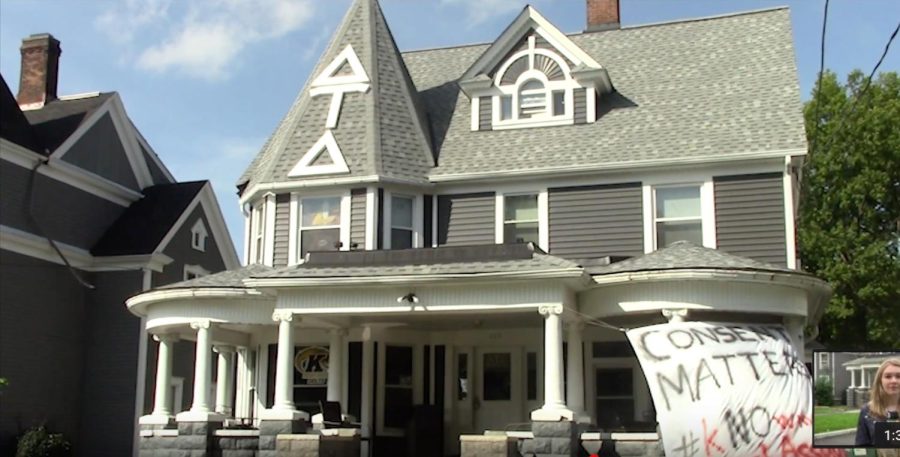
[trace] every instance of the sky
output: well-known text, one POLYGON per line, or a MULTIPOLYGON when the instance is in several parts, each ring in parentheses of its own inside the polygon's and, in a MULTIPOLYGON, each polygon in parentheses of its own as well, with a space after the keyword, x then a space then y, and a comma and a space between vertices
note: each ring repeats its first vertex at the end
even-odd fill
MULTIPOLYGON (((243 252, 243 223, 234 184, 290 107, 352 0, 3 0, 0 4, 0 71, 15 94, 18 88, 21 38, 37 33, 51 33, 62 42, 58 94, 117 91, 122 97, 127 113, 175 177, 181 181, 211 179, 238 253, 243 252)), ((380 0, 381 6, 399 48, 404 51, 493 41, 524 7, 526 0, 380 0)), ((809 100, 819 67, 824 0, 620 0, 622 27, 740 12, 786 5, 790 7, 802 99, 809 100)), ((824 66, 843 78, 855 68, 870 73, 900 18, 900 0, 831 0, 829 6, 824 66)), ((572 33, 585 29, 585 0, 532 0, 531 4, 563 32, 572 33)), ((879 71, 900 71, 900 39, 895 41, 879 71)))

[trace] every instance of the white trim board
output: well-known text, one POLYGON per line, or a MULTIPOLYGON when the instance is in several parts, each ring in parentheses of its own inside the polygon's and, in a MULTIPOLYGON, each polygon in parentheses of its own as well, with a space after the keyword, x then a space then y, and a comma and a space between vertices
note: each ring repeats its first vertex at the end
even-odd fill
POLYGON ((326 130, 322 136, 301 158, 288 174, 289 177, 344 173, 349 173, 350 171, 342 153, 331 130, 326 130), (312 165, 323 154, 327 154, 333 163, 326 165, 312 165))
MULTIPOLYGON (((145 255, 114 256, 98 257, 92 256, 89 251, 78 247, 56 241, 55 243, 71 266, 80 270, 89 271, 117 271, 149 269, 153 271, 161 272, 164 266, 170 264, 173 259, 161 253, 145 255)), ((60 265, 65 264, 62 260, 46 239, 46 238, 5 225, 0 225, 0 248, 23 255, 60 265)))
POLYGON ((207 181, 192 201, 186 208, 154 250, 154 252, 163 252, 174 237, 185 223, 195 208, 200 204, 208 221, 220 254, 227 269, 237 269, 241 265, 217 201, 209 181, 207 181))
POLYGON ((124 207, 128 206, 142 197, 141 193, 58 159, 45 157, 4 139, 0 139, 0 158, 11 163, 30 170, 40 162, 44 161, 45 165, 38 168, 38 173, 73 187, 124 207))

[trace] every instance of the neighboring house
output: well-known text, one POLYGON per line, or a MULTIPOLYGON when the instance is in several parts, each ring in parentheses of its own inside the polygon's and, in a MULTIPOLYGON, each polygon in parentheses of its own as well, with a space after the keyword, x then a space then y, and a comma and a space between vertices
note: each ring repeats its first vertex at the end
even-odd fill
MULTIPOLYGON (((794 226, 799 170, 807 150, 788 10, 781 8, 620 29, 616 0, 588 1, 588 31, 566 36, 531 7, 525 7, 494 42, 400 53, 376 0, 355 0, 294 104, 238 182, 245 213, 246 267, 152 290, 129 299, 129 310, 146 319, 148 331, 159 336, 158 383, 153 407, 140 419, 147 429, 191 422, 220 423, 229 416, 259 423, 303 420, 318 412, 318 400, 339 401, 344 412, 358 418, 377 455, 404 455, 412 418, 437 425, 432 441, 448 455, 459 454, 459 435, 527 426, 529 422, 589 421, 607 430, 655 430, 655 412, 641 369, 623 333, 614 329, 685 320, 784 324, 801 355, 805 345, 804 327, 817 323, 830 292, 825 283, 798 270, 794 226), (179 340, 197 340, 196 382, 189 411, 172 406, 169 348, 179 340), (219 347, 218 367, 213 370, 211 347, 219 347), (210 371, 218 374, 213 402, 210 371)), ((259 450, 272 453, 275 440, 259 437, 259 450)), ((259 434, 296 428, 260 426, 259 434)))
POLYGON ((860 407, 870 400, 870 395, 877 371, 881 364, 888 358, 896 358, 900 357, 900 353, 867 353, 869 354, 856 353, 856 358, 842 363, 840 367, 836 367, 835 370, 844 370, 846 375, 850 381, 845 387, 847 406, 860 407))
MULTIPOLYGON (((75 456, 130 456, 136 437, 135 410, 143 408, 146 359, 155 367, 155 345, 149 345, 143 322, 123 308, 126 297, 169 283, 240 266, 209 181, 178 183, 128 117, 118 93, 112 92, 56 97, 60 43, 49 34, 28 36, 22 43, 22 70, 17 101, 4 80, 0 89, 0 187, 0 376, 9 382, 0 395, 0 454, 13 455, 15 437, 30 427, 45 424, 52 432, 60 432, 74 444, 75 456)), ((185 352, 188 372, 192 366, 190 346, 185 352)))
POLYGON ((813 362, 813 372, 815 379, 826 378, 830 380, 832 384, 832 395, 835 404, 842 405, 846 405, 848 398, 847 393, 849 386, 859 384, 855 377, 852 379, 852 372, 846 368, 846 363, 861 357, 863 353, 855 352, 820 352, 818 351, 814 353, 813 362))

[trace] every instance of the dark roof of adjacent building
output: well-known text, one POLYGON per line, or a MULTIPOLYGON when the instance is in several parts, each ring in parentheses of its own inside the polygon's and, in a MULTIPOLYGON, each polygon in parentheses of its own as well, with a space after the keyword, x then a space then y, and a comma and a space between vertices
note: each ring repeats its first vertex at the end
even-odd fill
MULTIPOLYGON (((806 144, 789 13, 785 7, 716 17, 569 35, 570 39, 606 69, 616 90, 598 102, 598 121, 592 124, 472 132, 470 103, 457 81, 490 45, 481 44, 402 53, 400 70, 381 77, 393 78, 405 97, 405 69, 416 86, 410 102, 422 104, 428 124, 436 167, 425 166, 415 148, 400 149, 393 161, 396 165, 373 168, 370 161, 352 152, 369 145, 371 125, 383 125, 371 107, 389 108, 377 100, 369 104, 354 102, 354 93, 345 97, 340 123, 363 123, 353 135, 342 136, 340 127, 335 131, 353 177, 374 172, 417 180, 472 173, 530 172, 629 166, 657 163, 739 159, 750 154, 805 150, 806 144)), ((238 183, 286 181, 285 174, 323 130, 328 97, 308 98, 308 83, 283 121, 238 183), (311 136, 304 129, 318 132, 311 136)), ((347 30, 355 31, 363 49, 379 51, 379 61, 393 56, 393 40, 387 40, 389 30, 373 34, 361 33, 359 27, 339 30, 334 40, 346 40, 347 30), (371 42, 380 39, 392 46, 371 42)), ((392 106, 382 114, 405 124, 393 128, 413 129, 407 107, 392 106)), ((309 78, 314 79, 339 49, 333 43, 309 78)), ((384 136, 389 142, 375 143, 375 154, 393 146, 389 139, 406 137, 384 136)), ((345 21, 363 5, 375 0, 358 0, 345 21)), ((370 64, 368 52, 357 50, 365 66, 370 64)), ((377 22, 365 30, 382 28, 378 6, 377 22)))
POLYGON ((90 252, 94 255, 99 256, 130 255, 149 254, 153 252, 208 181, 189 182, 157 185, 142 189, 144 197, 130 205, 125 211, 106 232, 90 252))
POLYGON ((272 271, 272 268, 261 264, 252 264, 238 269, 224 271, 189 280, 165 285, 157 288, 157 290, 170 289, 201 288, 245 288, 243 280, 253 276, 262 275, 272 271))
POLYGON ((35 152, 44 153, 44 147, 38 137, 34 129, 25 117, 4 78, 0 74, 0 110, 0 137, 8 140, 35 152))
POLYGON ((42 108, 25 111, 25 115, 38 134, 42 138, 44 147, 52 152, 68 139, 89 116, 92 112, 103 104, 114 93, 110 92, 70 99, 62 100, 58 99, 49 101, 42 108))
POLYGON ((492 273, 526 273, 559 270, 581 270, 580 266, 574 262, 547 254, 530 244, 498 244, 471 246, 425 248, 391 251, 366 251, 320 252, 309 253, 308 262, 275 270, 255 277, 264 278, 316 278, 339 277, 405 276, 444 275, 470 275, 492 273))
POLYGON ((592 275, 605 275, 618 273, 697 269, 737 270, 767 272, 799 274, 806 274, 801 271, 789 269, 739 256, 732 255, 720 250, 703 247, 687 241, 678 241, 665 248, 644 255, 608 265, 589 268, 588 273, 592 275))

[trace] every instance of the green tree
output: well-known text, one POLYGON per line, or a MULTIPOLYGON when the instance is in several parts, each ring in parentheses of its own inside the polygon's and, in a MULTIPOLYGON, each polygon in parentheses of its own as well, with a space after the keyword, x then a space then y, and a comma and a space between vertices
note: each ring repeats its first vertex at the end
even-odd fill
POLYGON ((811 149, 803 173, 798 231, 800 255, 804 268, 829 282, 834 290, 820 325, 820 342, 836 347, 869 348, 900 347, 900 181, 900 81, 896 72, 881 73, 860 97, 867 78, 857 70, 848 75, 846 84, 840 84, 835 74, 828 70, 822 77, 820 95, 814 87, 812 100, 805 105, 806 128, 811 149))

